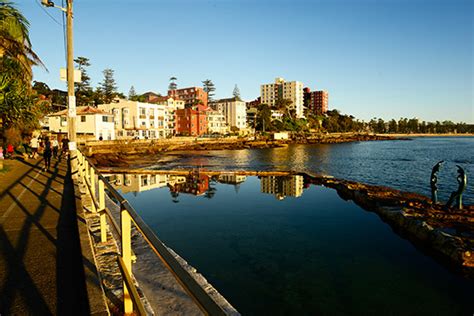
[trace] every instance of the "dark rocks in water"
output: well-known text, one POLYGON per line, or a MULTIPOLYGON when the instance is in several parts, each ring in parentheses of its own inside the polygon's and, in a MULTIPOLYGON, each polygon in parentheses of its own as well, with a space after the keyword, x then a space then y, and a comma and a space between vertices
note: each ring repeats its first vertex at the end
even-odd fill
POLYGON ((467 206, 461 210, 432 203, 431 199, 419 194, 401 191, 386 187, 369 185, 352 181, 316 176, 306 176, 306 181, 316 184, 336 189, 339 195, 346 200, 351 200, 365 209, 376 213, 395 230, 415 244, 420 244, 427 248, 445 261, 466 273, 470 276, 474 276, 474 235, 465 232, 474 232, 474 206, 467 206))

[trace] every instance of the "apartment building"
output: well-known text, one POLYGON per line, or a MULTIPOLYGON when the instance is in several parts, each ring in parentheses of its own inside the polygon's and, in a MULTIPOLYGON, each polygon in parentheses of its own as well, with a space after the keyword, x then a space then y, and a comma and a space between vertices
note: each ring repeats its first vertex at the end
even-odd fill
POLYGON ((211 134, 227 134, 229 131, 224 114, 221 112, 216 110, 210 109, 209 108, 207 112, 206 110, 207 115, 208 133, 211 134))
POLYGON ((208 94, 200 87, 191 87, 187 88, 172 90, 168 90, 168 96, 177 99, 183 100, 186 106, 193 106, 200 103, 206 107, 208 106, 208 94))
POLYGON ((317 115, 321 115, 325 114, 328 110, 328 91, 310 91, 310 88, 306 87, 304 90, 304 103, 310 112, 317 115))
POLYGON ((232 98, 222 99, 215 101, 213 107, 218 111, 222 112, 226 120, 227 125, 231 128, 237 128, 240 130, 247 129, 247 118, 246 103, 238 98, 232 98))
POLYGON ((150 139, 163 138, 167 136, 166 132, 170 130, 165 126, 165 122, 174 118, 173 115, 168 112, 166 106, 162 105, 120 99, 116 102, 108 104, 99 104, 97 108, 113 114, 116 134, 117 139, 137 138, 142 139, 150 139))
POLYGON ((197 136, 202 135, 208 132, 207 112, 209 109, 203 105, 200 104, 195 107, 197 109, 190 108, 180 109, 176 110, 176 131, 178 135, 197 136))
POLYGON ((290 109, 295 111, 297 119, 298 118, 304 117, 304 110, 303 87, 303 83, 298 81, 287 82, 282 78, 276 78, 275 83, 269 84, 265 84, 261 85, 260 89, 261 95, 261 104, 267 104, 274 107, 278 99, 287 99, 291 101, 290 109))
POLYGON ((185 101, 180 99, 166 96, 159 96, 152 99, 150 103, 152 103, 164 106, 165 114, 165 120, 164 124, 165 128, 165 135, 167 136, 171 135, 175 135, 177 131, 176 112, 178 110, 185 109, 185 101))
MULTIPOLYGON (((109 140, 115 140, 114 119, 113 115, 103 110, 88 106, 81 106, 76 108, 76 131, 78 138, 82 139, 109 140)), ((60 134, 68 132, 68 125, 67 118, 68 110, 61 110, 61 111, 48 115, 48 121, 49 129, 51 132, 60 134)))
POLYGON ((261 189, 261 193, 272 194, 279 200, 283 200, 286 196, 295 197, 299 197, 303 194, 304 180, 303 176, 299 175, 294 175, 285 177, 279 176, 268 176, 260 178, 261 189))
POLYGON ((154 175, 150 174, 115 174, 111 175, 104 175, 112 184, 115 189, 119 189, 124 194, 131 192, 133 193, 137 192, 141 192, 164 187, 171 187, 177 184, 184 183, 186 182, 186 177, 182 176, 162 174, 158 174, 154 175))

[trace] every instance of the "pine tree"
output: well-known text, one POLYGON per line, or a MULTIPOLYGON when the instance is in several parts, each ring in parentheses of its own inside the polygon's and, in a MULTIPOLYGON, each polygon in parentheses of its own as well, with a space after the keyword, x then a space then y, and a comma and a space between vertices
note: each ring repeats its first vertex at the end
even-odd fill
POLYGON ((177 88, 177 83, 175 82, 177 79, 178 78, 174 77, 174 76, 169 79, 170 81, 168 88, 168 90, 176 90, 177 88))
POLYGON ((233 91, 233 95, 237 100, 241 100, 240 91, 237 85, 236 83, 233 91))
POLYGON ((91 66, 88 58, 84 57, 79 57, 73 60, 76 64, 76 66, 81 72, 81 82, 75 83, 75 89, 76 101, 78 106, 84 106, 89 105, 92 101, 92 97, 93 91, 90 85, 90 78, 87 73, 87 67, 91 66))
POLYGON ((207 79, 203 81, 202 80, 204 91, 207 92, 208 96, 208 102, 209 102, 213 101, 214 91, 215 91, 215 87, 212 81, 213 80, 207 79))
POLYGON ((102 99, 104 103, 111 103, 114 98, 117 94, 117 87, 114 77, 113 79, 114 74, 114 70, 110 69, 106 69, 103 71, 104 77, 103 81, 99 84, 99 88, 98 90, 102 95, 102 99))
POLYGON ((134 101, 137 97, 137 96, 134 86, 132 85, 129 91, 128 98, 129 100, 134 101))

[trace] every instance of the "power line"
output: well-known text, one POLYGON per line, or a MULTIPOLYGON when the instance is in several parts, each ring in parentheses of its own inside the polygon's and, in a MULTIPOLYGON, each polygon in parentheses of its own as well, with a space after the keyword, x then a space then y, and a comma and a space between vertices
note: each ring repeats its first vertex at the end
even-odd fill
POLYGON ((37 5, 42 9, 44 13, 48 15, 54 22, 60 26, 64 26, 50 14, 49 13, 44 7, 43 9, 43 7, 39 2, 39 0, 36 0, 37 5))

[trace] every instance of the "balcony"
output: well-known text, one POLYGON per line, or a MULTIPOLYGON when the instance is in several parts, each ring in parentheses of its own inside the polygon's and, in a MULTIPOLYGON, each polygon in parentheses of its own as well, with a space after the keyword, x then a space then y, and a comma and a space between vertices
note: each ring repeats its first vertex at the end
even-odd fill
POLYGON ((146 115, 141 115, 143 114, 139 115, 139 118, 142 119, 146 119, 146 115))
POLYGON ((154 115, 150 115, 149 118, 150 119, 152 120, 156 117, 154 115))

